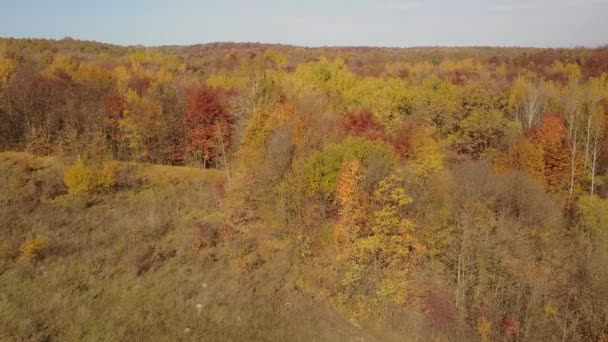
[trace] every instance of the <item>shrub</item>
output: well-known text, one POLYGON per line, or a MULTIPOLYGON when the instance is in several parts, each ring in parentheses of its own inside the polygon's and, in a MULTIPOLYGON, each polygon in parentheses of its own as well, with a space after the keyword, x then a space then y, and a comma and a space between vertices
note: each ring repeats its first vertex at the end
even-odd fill
POLYGON ((102 191, 107 191, 116 187, 118 183, 120 167, 117 161, 108 161, 103 163, 102 171, 98 171, 88 165, 79 157, 75 164, 64 173, 64 181, 69 193, 74 195, 84 193, 92 193, 102 191))
POLYGON ((38 238, 31 238, 33 239, 28 239, 24 241, 20 248, 21 256, 24 260, 31 261, 37 261, 41 259, 42 255, 45 245, 43 240, 38 238))
POLYGON ((198 221, 193 224, 192 227, 194 235, 193 237, 195 245, 195 247, 199 248, 212 247, 217 245, 219 238, 218 230, 215 226, 208 222, 204 221, 198 221))
POLYGON ((98 189, 101 183, 101 175, 94 170, 86 165, 82 159, 78 158, 75 164, 64 173, 64 181, 68 189, 68 193, 76 195, 76 194, 93 192, 98 189))
POLYGON ((255 270, 261 267, 265 262, 262 258, 259 253, 255 252, 247 255, 246 255, 240 259, 239 263, 239 267, 242 273, 250 273, 255 270))
POLYGON ((115 161, 106 161, 103 165, 102 175, 101 180, 101 186, 107 190, 112 189, 118 186, 119 182, 120 168, 120 164, 115 161))

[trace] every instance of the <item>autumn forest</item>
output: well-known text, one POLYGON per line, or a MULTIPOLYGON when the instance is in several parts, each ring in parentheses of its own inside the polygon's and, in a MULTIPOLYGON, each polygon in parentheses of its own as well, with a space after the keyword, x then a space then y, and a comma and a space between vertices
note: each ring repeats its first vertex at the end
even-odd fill
POLYGON ((188 46, 128 47, 71 39, 53 40, 0 38, 0 341, 136 340, 509 341, 608 341, 608 48, 425 48, 305 47, 251 43, 218 43, 188 46))

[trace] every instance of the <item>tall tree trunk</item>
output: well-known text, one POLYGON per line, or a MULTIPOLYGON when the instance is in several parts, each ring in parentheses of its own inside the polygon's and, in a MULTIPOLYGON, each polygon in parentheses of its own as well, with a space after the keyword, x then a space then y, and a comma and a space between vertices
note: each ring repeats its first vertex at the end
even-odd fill
POLYGON ((588 165, 589 155, 589 151, 591 135, 592 116, 591 113, 590 113, 587 119, 586 140, 585 152, 584 167, 586 169, 588 165))
POLYGON ((224 140, 222 138, 221 141, 222 155, 223 157, 224 165, 226 172, 228 182, 228 186, 230 189, 231 185, 231 178, 229 168, 227 161, 225 146, 224 140))
POLYGON ((571 135, 571 159, 570 182, 568 199, 567 206, 569 208, 571 203, 574 187, 574 183, 576 164, 577 142, 576 143, 577 135, 575 129, 573 135, 571 135))
POLYGON ((598 153, 598 149, 599 129, 600 131, 599 126, 596 130, 594 140, 593 155, 591 167, 591 184, 590 195, 594 195, 595 180, 596 166, 597 159, 598 153))

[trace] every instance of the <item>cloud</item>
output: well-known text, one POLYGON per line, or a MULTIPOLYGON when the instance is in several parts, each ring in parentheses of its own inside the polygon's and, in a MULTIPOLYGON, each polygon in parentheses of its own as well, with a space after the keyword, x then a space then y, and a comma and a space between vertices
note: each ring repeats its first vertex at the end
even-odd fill
POLYGON ((604 4, 608 3, 608 0, 563 0, 559 1, 555 0, 553 1, 530 1, 522 2, 516 1, 506 4, 498 4, 490 6, 489 9, 493 11, 512 11, 533 10, 538 9, 557 8, 561 8, 578 6, 598 4, 604 4))
POLYGON ((419 2, 400 2, 398 3, 392 3, 378 4, 370 6, 372 8, 378 9, 393 10, 413 10, 422 7, 422 4, 419 2))

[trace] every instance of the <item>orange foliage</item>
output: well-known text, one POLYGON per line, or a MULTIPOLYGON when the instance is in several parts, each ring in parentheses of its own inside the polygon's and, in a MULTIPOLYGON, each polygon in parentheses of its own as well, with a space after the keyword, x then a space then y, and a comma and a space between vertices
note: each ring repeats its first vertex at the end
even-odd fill
POLYGON ((106 96, 104 100, 104 106, 106 113, 106 122, 109 127, 111 138, 116 141, 120 139, 120 125, 119 123, 123 116, 123 113, 126 108, 126 103, 122 96, 115 90, 111 90, 106 96))
POLYGON ((344 163, 342 166, 340 176, 337 183, 336 190, 336 201, 339 206, 339 211, 338 222, 335 228, 335 240, 340 243, 352 241, 356 238, 361 230, 362 208, 362 196, 360 187, 362 182, 361 165, 357 160, 352 160, 344 163))
POLYGON ((530 137, 531 142, 538 146, 543 150, 544 176, 550 191, 558 191, 564 188, 568 181, 569 153, 567 143, 567 130, 562 118, 555 114, 549 113, 543 117, 541 126, 531 132, 530 137))

